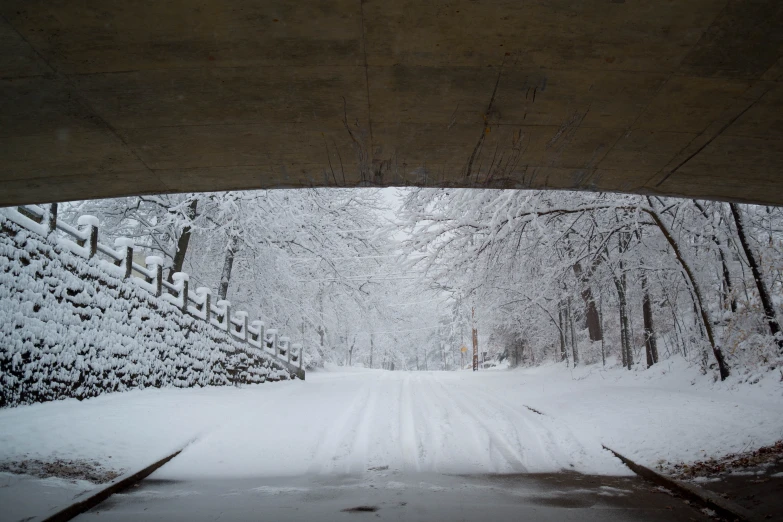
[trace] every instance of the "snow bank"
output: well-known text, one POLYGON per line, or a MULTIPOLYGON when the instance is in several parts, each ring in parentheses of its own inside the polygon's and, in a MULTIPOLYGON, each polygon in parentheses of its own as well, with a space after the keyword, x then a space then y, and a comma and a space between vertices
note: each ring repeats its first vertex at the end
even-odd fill
POLYGON ((82 399, 110 392, 149 387, 185 387, 228 384, 232 381, 257 383, 289 377, 288 371, 266 354, 233 339, 231 335, 179 311, 176 306, 156 298, 130 281, 124 281, 98 264, 102 261, 87 261, 0 217, 0 408, 71 397, 82 399), (231 378, 231 368, 242 368, 231 378))
MULTIPOLYGON (((643 371, 628 371, 619 366, 604 368, 598 364, 569 369, 560 364, 548 364, 538 367, 495 373, 496 381, 492 386, 498 394, 498 400, 531 407, 571 428, 584 447, 596 448, 604 444, 651 468, 667 462, 691 462, 772 444, 783 437, 783 383, 778 372, 767 372, 760 380, 749 381, 739 372, 720 382, 711 374, 704 375, 683 357, 675 356, 643 371)), ((466 382, 474 381, 467 376, 466 382)))

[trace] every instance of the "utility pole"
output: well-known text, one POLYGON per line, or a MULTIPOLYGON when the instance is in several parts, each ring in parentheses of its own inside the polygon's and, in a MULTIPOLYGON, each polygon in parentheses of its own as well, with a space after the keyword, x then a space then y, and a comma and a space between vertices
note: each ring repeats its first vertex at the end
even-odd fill
POLYGON ((473 353, 473 371, 478 371, 478 347, 477 330, 475 327, 475 309, 473 306, 472 311, 472 331, 473 353))

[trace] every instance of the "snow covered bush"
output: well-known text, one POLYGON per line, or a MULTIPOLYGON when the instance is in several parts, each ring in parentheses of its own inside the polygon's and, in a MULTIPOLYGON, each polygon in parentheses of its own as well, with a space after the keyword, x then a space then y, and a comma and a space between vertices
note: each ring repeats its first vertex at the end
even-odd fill
POLYGON ((82 399, 106 393, 146 387, 227 385, 234 382, 253 383, 290 378, 288 371, 264 353, 235 340, 227 333, 182 312, 174 305, 155 297, 135 284, 113 275, 97 260, 87 261, 0 216, 0 408, 71 397, 82 399))

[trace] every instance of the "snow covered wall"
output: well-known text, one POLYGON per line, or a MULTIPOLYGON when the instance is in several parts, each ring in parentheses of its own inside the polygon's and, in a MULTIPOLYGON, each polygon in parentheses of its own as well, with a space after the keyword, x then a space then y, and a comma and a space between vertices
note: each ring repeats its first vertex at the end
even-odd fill
POLYGON ((227 332, 182 312, 172 304, 154 296, 131 281, 113 275, 97 260, 88 261, 21 227, 0 215, 0 408, 72 397, 82 399, 106 393, 146 387, 185 387, 230 384, 234 382, 253 383, 290 378, 289 372, 274 358, 235 339, 227 332))

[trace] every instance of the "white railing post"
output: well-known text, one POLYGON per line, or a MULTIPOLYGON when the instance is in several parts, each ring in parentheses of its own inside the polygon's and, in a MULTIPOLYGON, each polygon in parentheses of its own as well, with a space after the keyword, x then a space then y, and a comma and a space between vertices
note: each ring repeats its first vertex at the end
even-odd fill
POLYGON ((149 282, 153 285, 154 291, 154 295, 159 298, 162 294, 162 281, 163 259, 158 256, 147 256, 145 260, 148 271, 153 272, 153 280, 149 282))
POLYGON ((248 331, 248 313, 245 311, 237 311, 235 314, 236 317, 239 318, 242 323, 242 334, 241 338, 247 343, 249 338, 248 331))
POLYGON ((265 343, 267 348, 271 349, 273 354, 277 357, 278 349, 278 333, 277 329, 271 329, 271 328, 266 331, 265 336, 265 343))
POLYGON ((255 320, 250 323, 252 327, 258 331, 257 338, 258 347, 264 350, 265 334, 265 323, 260 320, 255 320))
POLYGON ((178 290, 178 296, 181 300, 181 310, 184 314, 187 312, 188 300, 189 276, 187 273, 177 272, 171 275, 174 285, 178 290))
POLYGON ((290 362, 290 340, 287 336, 283 336, 279 338, 279 345, 278 352, 275 353, 276 357, 280 358, 284 360, 287 358, 288 362, 290 362))
POLYGON ((211 290, 206 287, 199 287, 196 289, 196 293, 202 301, 202 310, 204 314, 204 319, 208 324, 211 323, 211 290))
POLYGON ((123 266, 124 270, 123 279, 127 279, 131 277, 132 271, 134 242, 131 238, 120 237, 114 240, 114 247, 123 255, 123 259, 114 263, 118 266, 123 266))
POLYGON ((226 300, 218 300, 216 304, 218 308, 223 310, 223 318, 222 325, 224 330, 228 333, 230 333, 231 323, 230 319, 231 311, 231 305, 230 301, 226 300))
POLYGON ((291 349, 294 353, 296 357, 296 361, 301 369, 301 360, 302 344, 296 343, 298 344, 293 344, 291 349))
POLYGON ((85 248, 85 241, 87 245, 88 259, 93 258, 97 252, 98 234, 98 227, 99 221, 97 217, 88 215, 83 215, 78 218, 77 223, 80 226, 86 227, 85 232, 86 240, 80 240, 76 243, 85 248))

